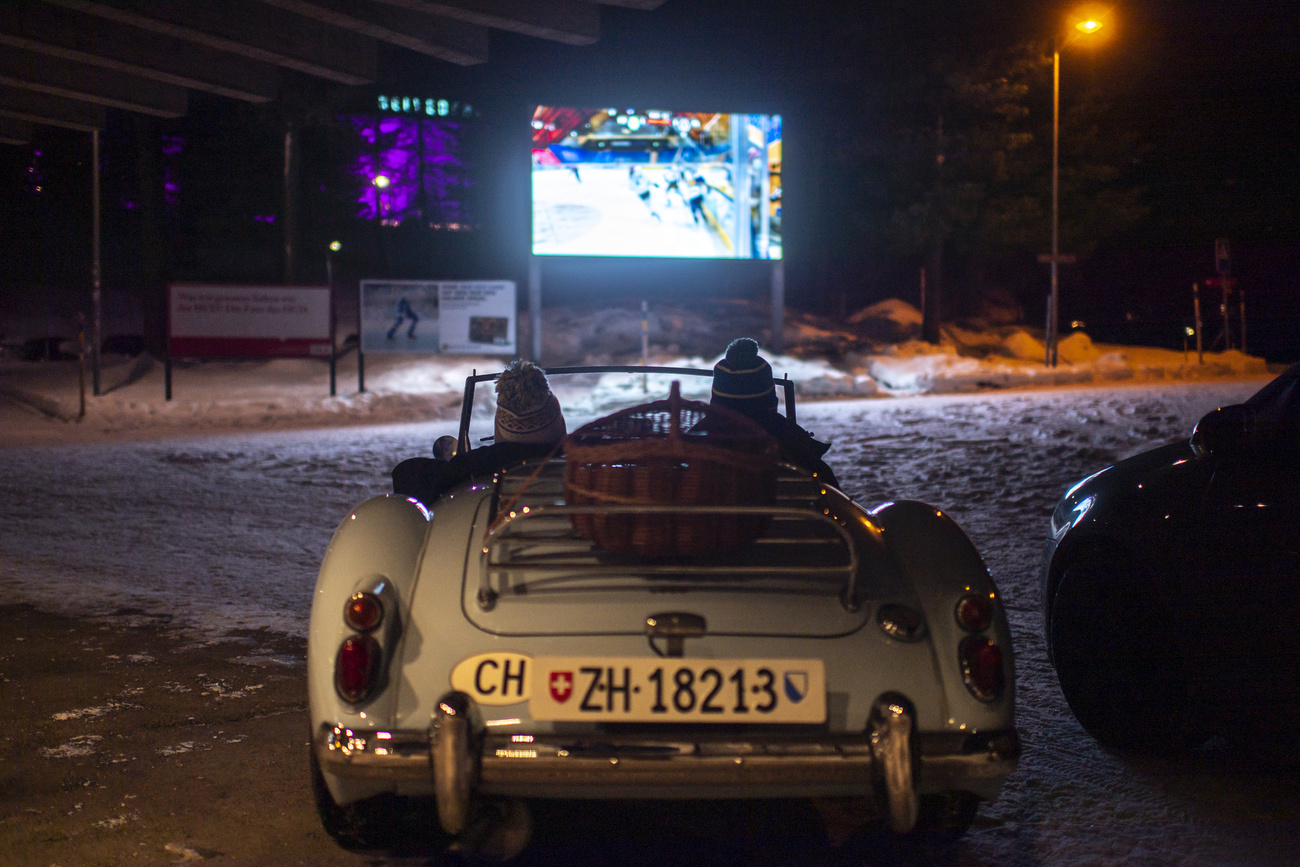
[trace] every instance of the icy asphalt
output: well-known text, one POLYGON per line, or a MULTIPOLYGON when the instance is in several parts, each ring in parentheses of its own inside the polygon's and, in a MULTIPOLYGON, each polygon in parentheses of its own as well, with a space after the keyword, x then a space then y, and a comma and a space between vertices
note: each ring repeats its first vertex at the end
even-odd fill
MULTIPOLYGON (((1016 647, 1019 722, 1025 755, 999 802, 984 807, 974 830, 942 863, 1025 865, 1152 864, 1293 864, 1300 849, 1300 772, 1260 766, 1218 744, 1178 760, 1132 762, 1102 752, 1068 713, 1042 645, 1036 580, 1042 539, 1053 503, 1072 482, 1120 458, 1189 433, 1197 418, 1215 406, 1240 402, 1262 384, 1254 381, 1129 386, 802 404, 800 422, 835 445, 829 455, 848 494, 867 504, 902 498, 922 499, 953 514, 983 553, 1009 609, 1016 647)), ((452 431, 452 422, 0 449, 0 590, 8 602, 30 602, 51 610, 86 616, 124 608, 167 613, 190 628, 218 632, 250 627, 304 635, 316 568, 333 529, 352 504, 388 489, 388 470, 401 458, 426 453, 434 437, 452 431)))

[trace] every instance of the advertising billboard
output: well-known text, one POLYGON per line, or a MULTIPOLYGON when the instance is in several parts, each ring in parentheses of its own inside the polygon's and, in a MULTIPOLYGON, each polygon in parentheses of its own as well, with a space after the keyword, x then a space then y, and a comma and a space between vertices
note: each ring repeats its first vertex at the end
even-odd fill
POLYGON ((382 352, 514 354, 516 350, 516 284, 512 281, 444 281, 362 280, 360 286, 360 340, 362 353, 382 352))
POLYGON ((781 259, 782 123, 780 115, 536 106, 532 120, 533 255, 772 259, 781 259))
POLYGON ((328 287, 295 287, 174 284, 169 287, 169 354, 173 357, 210 358, 302 357, 331 357, 331 296, 328 287))

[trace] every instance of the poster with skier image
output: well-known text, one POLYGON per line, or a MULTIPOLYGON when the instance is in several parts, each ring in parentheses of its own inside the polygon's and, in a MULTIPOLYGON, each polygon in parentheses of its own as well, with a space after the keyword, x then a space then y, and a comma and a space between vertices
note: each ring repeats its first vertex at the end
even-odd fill
POLYGON ((452 353, 515 354, 516 291, 513 281, 444 281, 362 280, 360 286, 360 340, 362 353, 452 353))
POLYGON ((360 286, 360 336, 361 348, 364 353, 434 353, 439 352, 439 321, 438 282, 431 281, 362 280, 360 286))

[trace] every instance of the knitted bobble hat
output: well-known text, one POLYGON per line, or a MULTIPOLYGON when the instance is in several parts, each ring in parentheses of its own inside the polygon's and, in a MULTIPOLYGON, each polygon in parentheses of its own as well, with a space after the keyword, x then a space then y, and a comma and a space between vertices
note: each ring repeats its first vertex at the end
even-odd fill
POLYGON ((497 408, 495 419, 495 442, 509 442, 551 444, 559 442, 566 435, 566 427, 557 399, 550 390, 544 371, 531 362, 523 360, 515 360, 508 365, 496 382, 497 408))
POLYGON ((772 369, 769 363, 758 355, 759 345, 753 338, 740 338, 731 342, 724 357, 714 367, 711 403, 747 413, 761 412, 775 410, 778 403, 774 387, 772 369))

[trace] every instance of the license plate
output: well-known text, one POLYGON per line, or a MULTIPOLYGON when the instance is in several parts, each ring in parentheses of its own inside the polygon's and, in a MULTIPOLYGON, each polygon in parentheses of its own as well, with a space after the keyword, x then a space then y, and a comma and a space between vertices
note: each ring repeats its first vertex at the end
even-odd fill
POLYGON ((822 723, 826 720, 824 664, 821 659, 695 659, 673 658, 539 657, 534 660, 530 690, 530 711, 533 719, 567 721, 774 723, 822 723))

